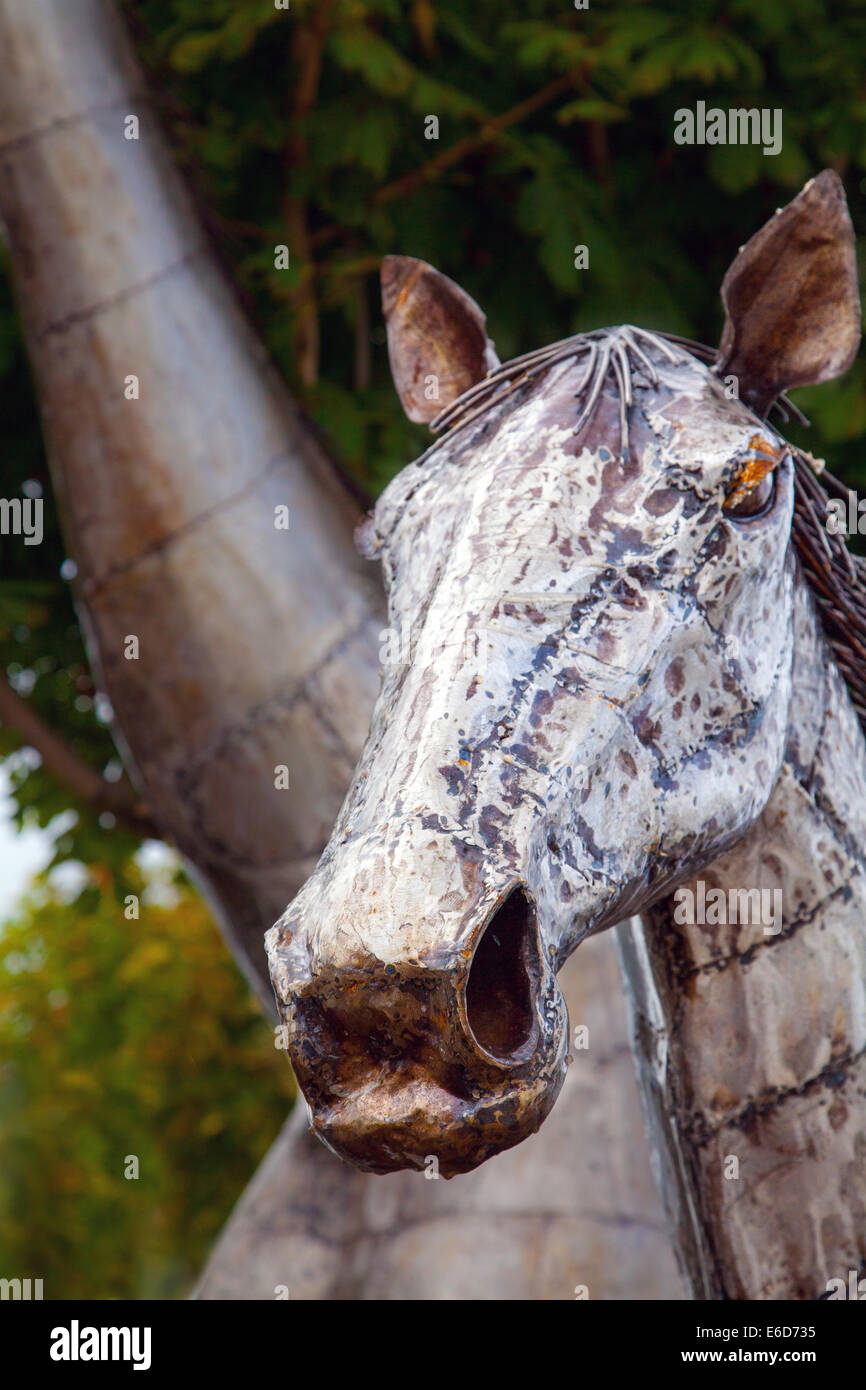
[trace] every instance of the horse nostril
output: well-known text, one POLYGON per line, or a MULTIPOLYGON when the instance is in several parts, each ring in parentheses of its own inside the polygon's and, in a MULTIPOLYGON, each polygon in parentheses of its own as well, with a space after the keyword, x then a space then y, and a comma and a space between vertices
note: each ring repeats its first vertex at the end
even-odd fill
POLYGON ((534 998, 540 981, 540 969, 534 905, 522 886, 518 886, 498 908, 484 930, 475 950, 466 987, 466 1011, 469 1027, 478 1045, 500 1061, 511 1061, 531 1039, 535 1030, 534 998))

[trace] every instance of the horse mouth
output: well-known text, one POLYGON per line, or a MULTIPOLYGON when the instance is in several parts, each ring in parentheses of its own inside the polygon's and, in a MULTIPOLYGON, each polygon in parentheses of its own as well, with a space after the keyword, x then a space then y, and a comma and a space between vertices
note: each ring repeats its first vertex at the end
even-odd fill
POLYGON ((561 1067, 559 1076, 541 1075, 534 1080, 476 1097, 455 1095, 426 1078, 395 1075, 388 1081, 379 1080, 312 1112, 312 1130, 335 1154, 363 1170, 380 1175, 405 1169, 448 1178, 471 1171, 494 1155, 518 1144, 538 1129, 555 1103, 565 1072, 561 1067))

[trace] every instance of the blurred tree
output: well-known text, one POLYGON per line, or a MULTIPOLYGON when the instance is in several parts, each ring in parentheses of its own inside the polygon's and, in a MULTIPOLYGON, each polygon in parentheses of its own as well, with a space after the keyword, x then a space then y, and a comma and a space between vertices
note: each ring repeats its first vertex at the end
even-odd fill
POLYGON ((140 904, 119 915, 115 900, 116 876, 106 862, 91 864, 88 884, 71 904, 43 885, 0 934, 0 1267, 42 1277, 45 1298, 170 1298, 184 1293, 253 1167, 276 1135, 293 1092, 290 1069, 273 1045, 273 1034, 222 944, 208 911, 182 878, 175 886, 173 906, 151 902, 140 872, 131 860, 122 876, 140 904))
MULTIPOLYGON (((863 222, 866 163, 866 105, 860 75, 866 54, 866 11, 852 0, 680 0, 578 10, 555 0, 479 0, 468 17, 461 0, 328 0, 293 0, 290 39, 271 0, 211 3, 194 0, 145 0, 127 8, 178 150, 211 213, 210 220, 284 372, 365 484, 374 492, 418 449, 420 432, 400 419, 390 388, 376 301, 376 274, 381 255, 393 251, 429 259, 469 289, 486 310, 501 359, 583 329, 626 320, 716 343, 722 325, 717 286, 742 238, 822 167, 833 166, 844 179, 856 226, 863 222), (754 146, 673 146, 673 112, 701 98, 711 105, 782 108, 784 136, 781 154, 766 158, 754 146), (274 270, 271 247, 282 240, 292 247, 291 270, 274 270), (589 272, 574 270, 574 244, 589 246, 589 272)), ((858 470, 857 452, 843 447, 866 427, 863 363, 853 375, 800 402, 814 409, 836 467, 858 470)))

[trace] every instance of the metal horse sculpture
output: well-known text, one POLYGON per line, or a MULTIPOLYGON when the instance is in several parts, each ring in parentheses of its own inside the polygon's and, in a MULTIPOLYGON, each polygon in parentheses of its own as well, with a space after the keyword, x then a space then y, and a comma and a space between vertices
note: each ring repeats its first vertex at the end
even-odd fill
POLYGON ((719 352, 629 327, 584 334, 499 367, 478 305, 423 262, 389 257, 382 278, 394 381, 410 418, 431 420, 443 436, 389 485, 359 535, 363 552, 383 562, 393 628, 406 639, 386 673, 357 774, 320 865, 268 936, 271 973, 314 1129, 337 1154, 375 1173, 436 1162, 445 1177, 466 1171, 536 1130, 552 1107, 568 1065, 568 1024, 556 971, 586 937, 642 913, 621 939, 653 1132, 678 1245, 697 1297, 817 1297, 866 1257, 866 781, 862 578, 838 538, 827 536, 813 462, 787 444, 765 417, 788 388, 833 378, 850 366, 861 335, 853 236, 839 179, 825 171, 741 249, 721 287, 727 319, 719 352), (771 920, 682 924, 675 907, 686 890, 781 891, 782 912, 771 920))

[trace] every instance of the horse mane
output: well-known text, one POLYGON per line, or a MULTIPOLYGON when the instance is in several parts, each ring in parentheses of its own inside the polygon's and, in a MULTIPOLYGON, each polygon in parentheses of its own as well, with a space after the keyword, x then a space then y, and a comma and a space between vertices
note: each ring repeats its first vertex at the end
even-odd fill
MULTIPOLYGON (((564 360, 583 358, 586 368, 577 396, 581 403, 574 433, 579 433, 589 420, 611 373, 620 403, 621 443, 623 455, 628 450, 628 414, 633 398, 631 367, 637 364, 657 385, 658 375, 645 347, 654 348, 675 364, 685 354, 713 367, 717 359, 717 350, 678 335, 655 333, 628 326, 575 335, 502 364, 440 412, 429 426, 434 434, 457 432, 509 398, 515 402, 524 396, 519 389, 564 360)), ((828 532, 826 525, 831 497, 847 501, 848 489, 806 451, 790 445, 794 466, 795 504, 791 534, 802 569, 815 598, 825 634, 837 666, 845 682, 862 727, 866 734, 866 560, 849 552, 844 534, 828 532)), ((772 406, 785 422, 792 417, 806 427, 810 422, 784 394, 772 406)))

